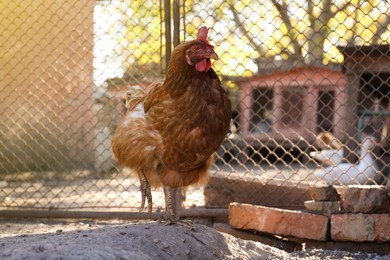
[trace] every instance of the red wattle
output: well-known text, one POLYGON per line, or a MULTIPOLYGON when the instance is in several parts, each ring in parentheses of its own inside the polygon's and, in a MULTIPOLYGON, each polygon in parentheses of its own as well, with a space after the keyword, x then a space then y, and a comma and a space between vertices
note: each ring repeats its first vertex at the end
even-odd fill
POLYGON ((207 63, 206 59, 202 59, 202 60, 197 63, 196 63, 195 67, 197 71, 201 72, 205 71, 207 67, 207 63))

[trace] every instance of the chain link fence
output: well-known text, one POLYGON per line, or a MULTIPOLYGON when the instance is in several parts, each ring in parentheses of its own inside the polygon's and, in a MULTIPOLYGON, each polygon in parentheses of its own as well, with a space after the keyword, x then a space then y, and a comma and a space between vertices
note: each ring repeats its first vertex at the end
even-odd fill
MULTIPOLYGON (((50 212, 103 211, 138 212, 142 201, 138 182, 127 169, 121 169, 112 157, 111 138, 124 112, 122 96, 131 85, 145 86, 164 77, 167 61, 174 46, 184 40, 193 39, 200 25, 211 27, 209 38, 220 58, 213 65, 230 96, 233 104, 231 131, 217 153, 215 165, 211 168, 209 184, 204 188, 186 189, 183 207, 194 215, 205 214, 195 208, 225 208, 231 200, 280 207, 303 207, 303 201, 309 199, 308 189, 314 185, 384 184, 389 177, 390 121, 390 50, 389 45, 390 1, 282 1, 272 0, 242 1, 218 0, 213 2, 176 0, 118 1, 0 1, 0 91, 0 212, 27 210, 50 212)), ((155 211, 164 206, 163 191, 153 190, 155 211)))

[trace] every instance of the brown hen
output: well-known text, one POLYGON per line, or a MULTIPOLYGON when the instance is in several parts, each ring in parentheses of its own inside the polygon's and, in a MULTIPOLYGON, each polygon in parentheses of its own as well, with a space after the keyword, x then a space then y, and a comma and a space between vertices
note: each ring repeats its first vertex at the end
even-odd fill
POLYGON ((127 102, 128 112, 123 121, 117 129, 112 141, 113 153, 120 164, 133 170, 140 179, 142 196, 142 208, 147 198, 149 212, 152 212, 152 202, 151 187, 164 187, 166 210, 165 220, 169 223, 177 222, 172 207, 172 192, 174 188, 183 187, 199 184, 205 184, 209 168, 213 163, 213 154, 223 141, 228 131, 231 118, 231 103, 216 73, 211 67, 211 59, 219 59, 213 47, 207 40, 208 30, 205 26, 199 29, 197 40, 183 42, 175 48, 169 62, 165 79, 162 83, 157 83, 145 94, 141 88, 129 89, 127 102))

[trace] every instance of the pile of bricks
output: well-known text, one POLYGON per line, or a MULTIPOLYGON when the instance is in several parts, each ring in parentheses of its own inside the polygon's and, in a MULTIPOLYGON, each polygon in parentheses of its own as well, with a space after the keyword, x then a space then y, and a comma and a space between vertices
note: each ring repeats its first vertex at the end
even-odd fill
POLYGON ((390 237, 390 186, 366 186, 358 185, 360 186, 337 187, 337 189, 331 186, 314 187, 310 190, 312 200, 305 202, 306 210, 299 211, 282 209, 239 203, 231 203, 229 207, 229 221, 231 226, 236 229, 254 230, 268 234, 280 236, 286 238, 291 238, 316 241, 340 241, 359 242, 382 243, 389 245, 390 237))

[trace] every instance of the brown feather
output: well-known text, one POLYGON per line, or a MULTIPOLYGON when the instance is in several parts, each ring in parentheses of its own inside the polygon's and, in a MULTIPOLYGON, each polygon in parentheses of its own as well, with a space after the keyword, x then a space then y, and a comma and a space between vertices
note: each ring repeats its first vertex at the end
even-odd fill
POLYGON ((180 44, 173 52, 168 68, 166 78, 162 84, 157 84, 142 98, 138 98, 135 103, 130 101, 132 109, 126 116, 123 122, 118 128, 113 138, 112 145, 114 154, 121 165, 128 167, 137 172, 143 172, 146 178, 152 186, 166 185, 172 187, 178 187, 205 183, 208 171, 213 162, 213 154, 223 141, 228 131, 231 117, 231 106, 229 98, 223 89, 216 73, 211 69, 206 72, 199 72, 192 66, 187 63, 185 56, 186 50, 200 41, 195 40, 180 44), (139 117, 136 111, 138 103, 144 105, 145 118, 139 117))

